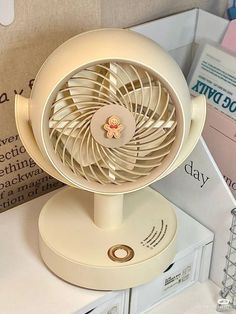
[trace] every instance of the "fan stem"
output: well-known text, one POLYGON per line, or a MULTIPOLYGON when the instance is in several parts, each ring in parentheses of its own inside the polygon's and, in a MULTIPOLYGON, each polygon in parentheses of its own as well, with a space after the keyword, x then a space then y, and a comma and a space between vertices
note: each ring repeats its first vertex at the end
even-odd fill
POLYGON ((94 194, 94 223, 99 227, 103 229, 113 229, 117 228, 122 224, 123 218, 123 194, 115 195, 94 194))

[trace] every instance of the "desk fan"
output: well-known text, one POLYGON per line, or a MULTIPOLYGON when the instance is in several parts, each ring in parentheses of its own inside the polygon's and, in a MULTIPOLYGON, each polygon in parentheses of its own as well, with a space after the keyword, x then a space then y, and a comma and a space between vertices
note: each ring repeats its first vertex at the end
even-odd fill
POLYGON ((103 29, 83 33, 65 42, 50 55, 38 73, 29 100, 19 95, 16 98, 16 122, 20 137, 27 150, 34 160, 48 173, 71 187, 60 191, 48 201, 42 210, 39 219, 39 232, 40 252, 45 263, 51 271, 68 282, 84 287, 105 290, 130 288, 150 280, 162 272, 172 263, 175 252, 176 232, 176 217, 170 203, 159 194, 146 186, 170 173, 190 154, 198 140, 204 124, 206 107, 204 97, 200 96, 191 101, 187 85, 180 69, 170 56, 153 41, 132 31, 117 29, 103 29))

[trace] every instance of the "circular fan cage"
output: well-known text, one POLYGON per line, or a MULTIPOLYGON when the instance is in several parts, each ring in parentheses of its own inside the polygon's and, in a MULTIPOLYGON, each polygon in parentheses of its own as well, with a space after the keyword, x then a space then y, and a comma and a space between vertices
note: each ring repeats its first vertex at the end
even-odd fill
MULTIPOLYGON (((137 189, 149 184, 147 177, 155 170, 159 169, 159 173, 163 172, 172 162, 177 152, 166 162, 176 140, 177 126, 177 117, 176 108, 167 86, 165 86, 156 75, 142 66, 121 61, 96 63, 80 70, 61 85, 51 105, 49 116, 49 138, 56 156, 67 169, 71 175, 78 177, 78 182, 82 178, 99 188, 103 185, 116 186, 133 183, 137 189), (97 112, 103 108, 111 105, 120 107, 124 109, 124 116, 135 125, 128 142, 117 145, 103 145, 91 131, 91 124, 97 112)), ((107 132, 103 125, 108 123, 106 115, 97 130, 106 138, 107 132)), ((126 127, 122 126, 119 137, 126 136, 126 127)), ((109 139, 110 143, 116 143, 117 137, 109 139)), ((122 125, 122 116, 120 120, 122 125)))

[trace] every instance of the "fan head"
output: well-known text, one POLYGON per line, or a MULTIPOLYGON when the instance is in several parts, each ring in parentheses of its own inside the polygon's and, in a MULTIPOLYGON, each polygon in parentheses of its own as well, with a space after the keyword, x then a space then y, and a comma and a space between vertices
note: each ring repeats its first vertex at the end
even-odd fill
POLYGON ((149 184, 168 173, 178 157, 189 134, 192 110, 191 100, 185 80, 181 71, 178 66, 167 53, 155 43, 143 36, 128 30, 112 29, 104 29, 81 34, 71 39, 54 51, 46 61, 37 75, 29 102, 30 108, 29 117, 37 144, 43 156, 48 164, 55 169, 59 177, 65 182, 70 185, 94 192, 107 194, 124 193, 136 190, 149 184))

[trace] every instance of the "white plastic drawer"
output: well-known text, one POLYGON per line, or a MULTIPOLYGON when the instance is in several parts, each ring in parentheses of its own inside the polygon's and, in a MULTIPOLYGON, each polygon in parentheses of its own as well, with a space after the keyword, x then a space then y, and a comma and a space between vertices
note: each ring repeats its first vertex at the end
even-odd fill
POLYGON ((198 280, 200 264, 202 248, 198 248, 187 255, 181 259, 178 260, 169 267, 163 274, 153 281, 149 283, 132 289, 131 295, 130 310, 130 314, 139 314, 143 313, 159 303, 165 299, 180 291, 194 283, 198 280))

